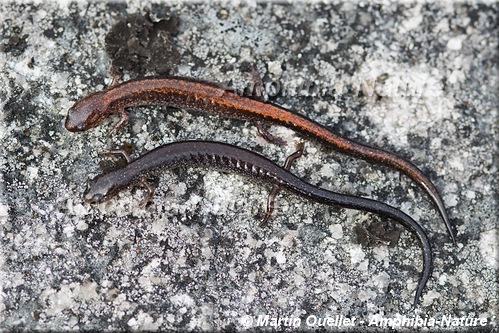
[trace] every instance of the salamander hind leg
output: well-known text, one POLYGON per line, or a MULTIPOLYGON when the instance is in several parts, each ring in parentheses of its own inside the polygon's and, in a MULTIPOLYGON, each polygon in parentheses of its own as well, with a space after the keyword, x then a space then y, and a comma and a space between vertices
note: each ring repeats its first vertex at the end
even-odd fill
MULTIPOLYGON (((266 211, 260 223, 261 227, 267 226, 269 218, 270 218, 274 210, 275 206, 274 201, 281 189, 280 185, 273 185, 268 197, 267 202, 266 211)), ((296 145, 297 150, 292 154, 288 156, 283 167, 285 169, 289 171, 294 161, 303 155, 304 148, 304 144, 301 142, 296 145)))
POLYGON ((281 189, 279 185, 274 185, 272 188, 267 200, 267 205, 265 214, 260 223, 260 226, 263 227, 267 226, 269 218, 270 218, 274 210, 274 204, 276 196, 277 196, 281 189))
POLYGON ((284 140, 270 133, 268 130, 270 126, 268 124, 258 120, 257 124, 257 128, 258 132, 265 140, 269 142, 280 146, 284 146, 286 143, 284 140))
POLYGON ((122 73, 120 73, 119 69, 115 67, 112 67, 109 73, 109 74, 111 78, 111 83, 109 84, 109 88, 113 87, 121 83, 122 81, 122 73))

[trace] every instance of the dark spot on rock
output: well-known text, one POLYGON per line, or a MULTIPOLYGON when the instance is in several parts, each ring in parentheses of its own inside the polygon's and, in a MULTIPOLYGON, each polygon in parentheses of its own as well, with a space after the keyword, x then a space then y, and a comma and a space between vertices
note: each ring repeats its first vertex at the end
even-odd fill
POLYGON ((16 57, 22 54, 26 49, 28 45, 26 40, 27 40, 28 35, 24 34, 25 35, 16 34, 11 36, 10 36, 6 42, 2 44, 0 44, 0 52, 10 53, 12 56, 16 57))
POLYGON ((376 221, 368 224, 361 223, 357 224, 354 228, 354 232, 356 235, 356 242, 361 245, 365 247, 369 247, 378 246, 382 244, 387 245, 390 247, 394 247, 397 243, 400 236, 400 230, 396 229, 393 225, 385 221, 376 221))
POLYGON ((112 60, 112 66, 121 71, 126 70, 138 74, 143 74, 146 72, 154 72, 160 74, 168 74, 177 65, 180 55, 173 43, 172 36, 178 32, 177 28, 178 22, 177 18, 173 16, 157 21, 153 21, 147 14, 143 16, 138 14, 128 16, 116 23, 107 35, 105 39, 106 45, 106 50, 112 60))

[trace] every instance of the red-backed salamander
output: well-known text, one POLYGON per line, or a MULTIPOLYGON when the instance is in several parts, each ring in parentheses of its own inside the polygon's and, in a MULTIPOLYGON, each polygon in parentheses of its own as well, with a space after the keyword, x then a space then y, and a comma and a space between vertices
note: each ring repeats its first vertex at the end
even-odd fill
POLYGON ((444 206, 443 201, 437 190, 430 180, 413 164, 394 154, 344 138, 332 132, 325 127, 307 118, 284 108, 268 103, 241 96, 216 84, 192 79, 177 77, 144 77, 123 82, 103 91, 93 93, 75 103, 68 111, 65 126, 69 131, 82 131, 95 127, 112 114, 116 113, 120 115, 120 119, 113 125, 112 133, 123 126, 128 122, 128 115, 125 110, 126 107, 153 104, 166 104, 174 107, 191 109, 221 114, 229 117, 272 122, 286 126, 310 137, 324 141, 338 151, 397 169, 405 173, 425 190, 435 203, 445 223, 452 240, 456 245, 456 239, 444 206))
MULTIPOLYGON (((157 148, 132 161, 122 152, 129 162, 126 166, 99 176, 90 181, 84 195, 84 200, 89 203, 100 203, 110 199, 120 191, 138 180, 144 181, 144 174, 162 167, 189 166, 206 166, 235 171, 281 188, 289 190, 309 199, 325 204, 366 211, 390 218, 402 224, 417 235, 422 245, 423 253, 423 272, 416 291, 413 306, 415 307, 431 274, 432 262, 432 254, 429 240, 420 225, 409 216, 396 208, 375 200, 337 193, 311 185, 290 172, 264 157, 245 149, 223 143, 203 141, 186 141, 170 143, 157 148)), ((147 185, 149 192, 145 202, 151 199, 154 189, 147 185)))

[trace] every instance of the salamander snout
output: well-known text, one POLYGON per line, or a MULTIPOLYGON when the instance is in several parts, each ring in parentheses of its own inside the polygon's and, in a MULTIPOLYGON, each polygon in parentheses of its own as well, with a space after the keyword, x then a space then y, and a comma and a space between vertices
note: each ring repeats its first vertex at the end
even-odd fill
POLYGON ((94 204, 102 202, 103 196, 102 194, 95 194, 92 196, 90 196, 86 194, 84 195, 84 199, 87 203, 94 204))
POLYGON ((111 184, 102 177, 101 178, 97 177, 89 181, 88 185, 83 195, 84 201, 91 204, 97 204, 107 200, 108 198, 108 194, 111 188, 111 184))
POLYGON ((67 117, 65 123, 65 128, 69 131, 74 132, 78 132, 83 131, 86 129, 84 125, 85 124, 80 121, 74 121, 78 119, 75 115, 71 116, 70 115, 75 113, 72 108, 70 109, 67 117))
POLYGON ((91 204, 96 204, 101 203, 110 199, 116 195, 120 188, 116 182, 116 173, 110 172, 110 173, 102 175, 93 179, 88 182, 88 185, 83 195, 84 201, 91 204))
POLYGON ((75 132, 83 131, 97 126, 108 114, 106 112, 108 108, 103 105, 102 92, 97 92, 86 97, 75 103, 69 110, 65 122, 65 126, 68 131, 75 132))
POLYGON ((91 204, 96 204, 102 202, 104 199, 104 195, 101 193, 96 192, 92 190, 91 186, 89 186, 85 191, 83 197, 84 201, 91 204))

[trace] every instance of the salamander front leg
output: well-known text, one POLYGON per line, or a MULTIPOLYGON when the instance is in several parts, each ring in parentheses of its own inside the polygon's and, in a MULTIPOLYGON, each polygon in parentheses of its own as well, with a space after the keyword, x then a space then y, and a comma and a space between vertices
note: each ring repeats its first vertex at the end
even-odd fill
MULTIPOLYGON (((260 223, 262 227, 266 226, 268 223, 268 221, 272 214, 274 210, 275 204, 274 206, 275 199, 280 191, 282 187, 278 185, 274 185, 272 188, 267 200, 267 205, 265 214, 260 223)), ((288 156, 283 167, 284 169, 289 170, 296 159, 300 158, 303 154, 304 148, 304 144, 300 141, 296 146, 297 150, 292 154, 288 156)))
MULTIPOLYGON (((150 184, 146 179, 145 177, 141 177, 140 180, 141 184, 146 188, 148 193, 147 194, 143 200, 139 203, 139 207, 142 209, 144 208, 154 195, 155 187, 150 184)), ((123 156, 127 163, 127 164, 131 162, 131 159, 129 155, 125 150, 121 149, 105 149, 101 151, 100 150, 99 154, 107 156, 114 155, 119 155, 123 156)))
POLYGON ((129 118, 128 114, 122 106, 114 112, 112 113, 117 113, 119 117, 119 119, 112 124, 110 130, 108 134, 108 138, 112 137, 113 136, 127 124, 129 120, 129 118))
POLYGON ((127 164, 131 162, 131 159, 129 155, 125 150, 121 149, 104 149, 99 152, 99 154, 106 156, 115 155, 120 155, 124 157, 127 162, 127 164))
POLYGON ((152 198, 154 194, 155 188, 147 181, 145 177, 141 177, 140 180, 141 184, 146 188, 148 192, 145 198, 140 202, 139 207, 142 209, 146 208, 145 207, 152 198))

